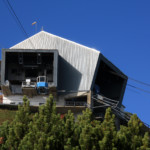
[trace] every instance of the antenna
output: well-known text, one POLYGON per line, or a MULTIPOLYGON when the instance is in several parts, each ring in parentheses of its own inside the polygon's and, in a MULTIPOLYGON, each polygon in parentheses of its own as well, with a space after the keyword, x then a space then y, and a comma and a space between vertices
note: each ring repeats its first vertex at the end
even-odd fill
POLYGON ((37 22, 36 21, 32 23, 32 26, 35 25, 35 33, 37 33, 37 22))
POLYGON ((43 25, 41 28, 41 31, 44 31, 43 25))

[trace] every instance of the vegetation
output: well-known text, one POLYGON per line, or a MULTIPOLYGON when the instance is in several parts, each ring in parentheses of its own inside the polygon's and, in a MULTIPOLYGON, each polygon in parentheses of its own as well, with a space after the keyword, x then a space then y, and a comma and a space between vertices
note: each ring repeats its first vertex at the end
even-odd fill
POLYGON ((136 115, 132 116, 127 126, 121 126, 119 131, 116 130, 115 123, 115 117, 112 113, 109 107, 106 112, 104 121, 102 122, 92 119, 92 112, 88 109, 85 110, 81 116, 80 114, 75 122, 74 114, 70 111, 63 117, 56 113, 55 103, 51 95, 47 100, 46 104, 41 106, 38 113, 31 115, 30 111, 29 102, 26 96, 22 99, 24 100, 23 106, 19 106, 18 110, 13 121, 10 123, 7 121, 3 122, 0 128, 0 150, 62 150, 149 150, 150 144, 149 134, 146 132, 144 135, 142 132, 142 124, 136 115))
POLYGON ((0 109, 0 126, 4 121, 9 120, 10 122, 14 119, 16 112, 15 110, 14 110, 0 109))

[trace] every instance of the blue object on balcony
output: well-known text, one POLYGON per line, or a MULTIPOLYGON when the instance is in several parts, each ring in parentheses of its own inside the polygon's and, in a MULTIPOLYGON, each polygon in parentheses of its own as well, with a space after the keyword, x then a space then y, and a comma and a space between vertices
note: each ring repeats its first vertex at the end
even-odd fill
POLYGON ((48 83, 46 82, 37 82, 37 88, 42 87, 48 87, 48 83))

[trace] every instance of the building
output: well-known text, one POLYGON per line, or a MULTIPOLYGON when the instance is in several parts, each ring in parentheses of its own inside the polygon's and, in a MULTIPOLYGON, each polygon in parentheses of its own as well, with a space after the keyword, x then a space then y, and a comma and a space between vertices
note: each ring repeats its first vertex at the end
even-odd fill
POLYGON ((91 108, 95 114, 98 114, 99 118, 105 109, 105 107, 111 106, 114 108, 121 108, 123 98, 126 86, 127 80, 127 76, 123 73, 115 66, 102 55, 100 51, 90 48, 68 40, 43 31, 42 31, 29 38, 15 45, 8 49, 2 49, 1 75, 1 79, 2 89, 4 96, 3 103, 17 105, 22 103, 22 97, 25 93, 29 97, 31 105, 37 106, 43 104, 48 94, 51 93, 55 96, 57 108, 64 113, 69 109, 79 113, 87 107, 91 108), (46 94, 39 93, 36 85, 38 76, 47 76, 47 90, 46 94))

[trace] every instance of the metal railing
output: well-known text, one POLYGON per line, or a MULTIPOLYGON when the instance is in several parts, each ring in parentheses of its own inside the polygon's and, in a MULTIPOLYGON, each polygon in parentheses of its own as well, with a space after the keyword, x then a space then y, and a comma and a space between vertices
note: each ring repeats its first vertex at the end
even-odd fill
POLYGON ((65 106, 87 106, 87 102, 79 101, 65 101, 65 106))
POLYGON ((34 82, 29 82, 23 81, 22 83, 22 87, 31 87, 35 88, 36 87, 36 83, 34 82))
POLYGON ((111 107, 114 113, 118 116, 127 121, 129 121, 131 116, 131 115, 128 114, 122 110, 120 110, 122 109, 118 107, 119 101, 117 100, 112 99, 105 97, 101 95, 93 95, 92 97, 93 101, 95 101, 100 104, 98 106, 94 106, 92 107, 93 109, 100 108, 111 107))

